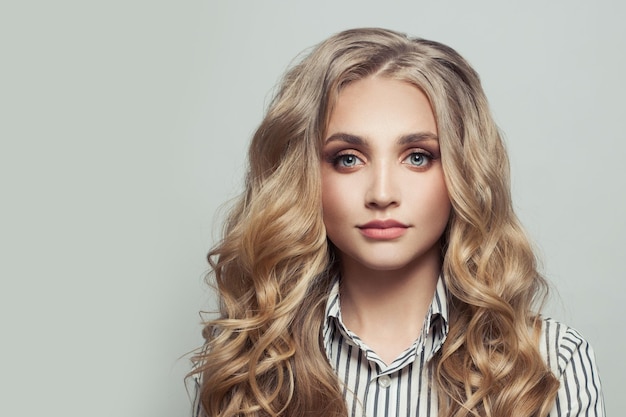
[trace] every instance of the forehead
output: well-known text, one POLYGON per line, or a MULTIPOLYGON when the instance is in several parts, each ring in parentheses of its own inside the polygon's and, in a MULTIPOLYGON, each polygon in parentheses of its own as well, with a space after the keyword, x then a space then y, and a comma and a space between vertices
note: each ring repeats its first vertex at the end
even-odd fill
POLYGON ((365 136, 381 136, 422 132, 437 134, 435 119, 429 100, 419 88, 407 82, 385 77, 373 76, 349 83, 338 94, 328 119, 326 136, 344 130, 348 133, 365 136))

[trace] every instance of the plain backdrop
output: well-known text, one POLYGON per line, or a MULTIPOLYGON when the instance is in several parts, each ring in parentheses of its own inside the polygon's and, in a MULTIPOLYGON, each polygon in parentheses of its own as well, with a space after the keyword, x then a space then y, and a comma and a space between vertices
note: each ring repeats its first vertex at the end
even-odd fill
POLYGON ((175 417, 188 415, 190 405, 182 380, 190 365, 186 353, 201 344, 199 311, 214 308, 214 301, 203 280, 207 269, 205 255, 221 231, 220 206, 240 192, 248 140, 261 119, 277 80, 299 53, 339 30, 361 26, 382 26, 447 43, 464 55, 480 73, 496 119, 503 131, 511 154, 514 205, 537 247, 545 274, 555 287, 547 313, 581 331, 596 349, 609 415, 618 415, 626 370, 624 324, 626 221, 626 147, 624 123, 626 116, 626 6, 620 1, 478 1, 230 1, 148 0, 58 1, 3 2, 0 6, 0 337, 0 416, 175 417))

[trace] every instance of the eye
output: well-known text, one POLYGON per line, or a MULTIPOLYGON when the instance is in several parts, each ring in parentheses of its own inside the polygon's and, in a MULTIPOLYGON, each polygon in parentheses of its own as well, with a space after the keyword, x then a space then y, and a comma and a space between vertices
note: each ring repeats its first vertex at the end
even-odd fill
POLYGON ((404 162, 416 167, 421 167, 425 166, 431 161, 431 157, 428 155, 422 152, 413 152, 402 162, 404 162))
POLYGON ((337 156, 334 161, 334 166, 341 168, 350 168, 361 164, 364 162, 359 158, 352 154, 343 154, 337 156))

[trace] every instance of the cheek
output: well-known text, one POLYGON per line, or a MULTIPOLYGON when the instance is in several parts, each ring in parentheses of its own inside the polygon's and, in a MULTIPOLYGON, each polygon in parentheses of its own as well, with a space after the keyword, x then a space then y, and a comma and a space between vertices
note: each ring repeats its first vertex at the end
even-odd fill
POLYGON ((443 176, 430 183, 425 196, 427 201, 429 202, 426 206, 427 215, 432 219, 437 226, 445 228, 448 222, 451 210, 451 203, 445 182, 443 176))
POLYGON ((348 175, 339 175, 331 171, 328 175, 322 175, 322 199, 323 221, 325 225, 327 235, 332 239, 343 235, 343 231, 350 227, 358 210, 356 206, 359 200, 356 186, 348 175))
POLYGON ((337 181, 333 181, 333 177, 323 176, 322 181, 322 197, 323 219, 327 227, 333 222, 333 220, 340 216, 342 209, 341 187, 337 183, 337 181))
POLYGON ((434 192, 435 196, 435 199, 438 203, 440 210, 444 211, 449 214, 451 207, 451 203, 448 191, 444 180, 441 178, 439 183, 434 192))
POLYGON ((442 234, 449 221, 450 215, 451 214, 452 206, 448 192, 444 182, 442 181, 441 187, 437 191, 435 196, 436 206, 436 210, 437 210, 441 228, 442 234))

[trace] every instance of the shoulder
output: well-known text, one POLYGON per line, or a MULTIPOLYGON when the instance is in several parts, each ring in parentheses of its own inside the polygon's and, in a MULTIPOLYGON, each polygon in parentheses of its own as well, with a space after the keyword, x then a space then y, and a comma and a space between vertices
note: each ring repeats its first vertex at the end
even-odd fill
POLYGON ((542 323, 541 335, 539 348, 547 363, 550 368, 555 375, 561 374, 575 355, 583 353, 588 356, 592 356, 593 352, 590 345, 577 330, 550 318, 543 318, 542 323))
POLYGON ((541 353, 550 369, 559 380, 560 384, 555 406, 549 416, 576 416, 580 415, 595 416, 604 416, 604 408, 600 381, 593 348, 585 338, 576 330, 553 319, 543 318, 539 348, 541 353))

